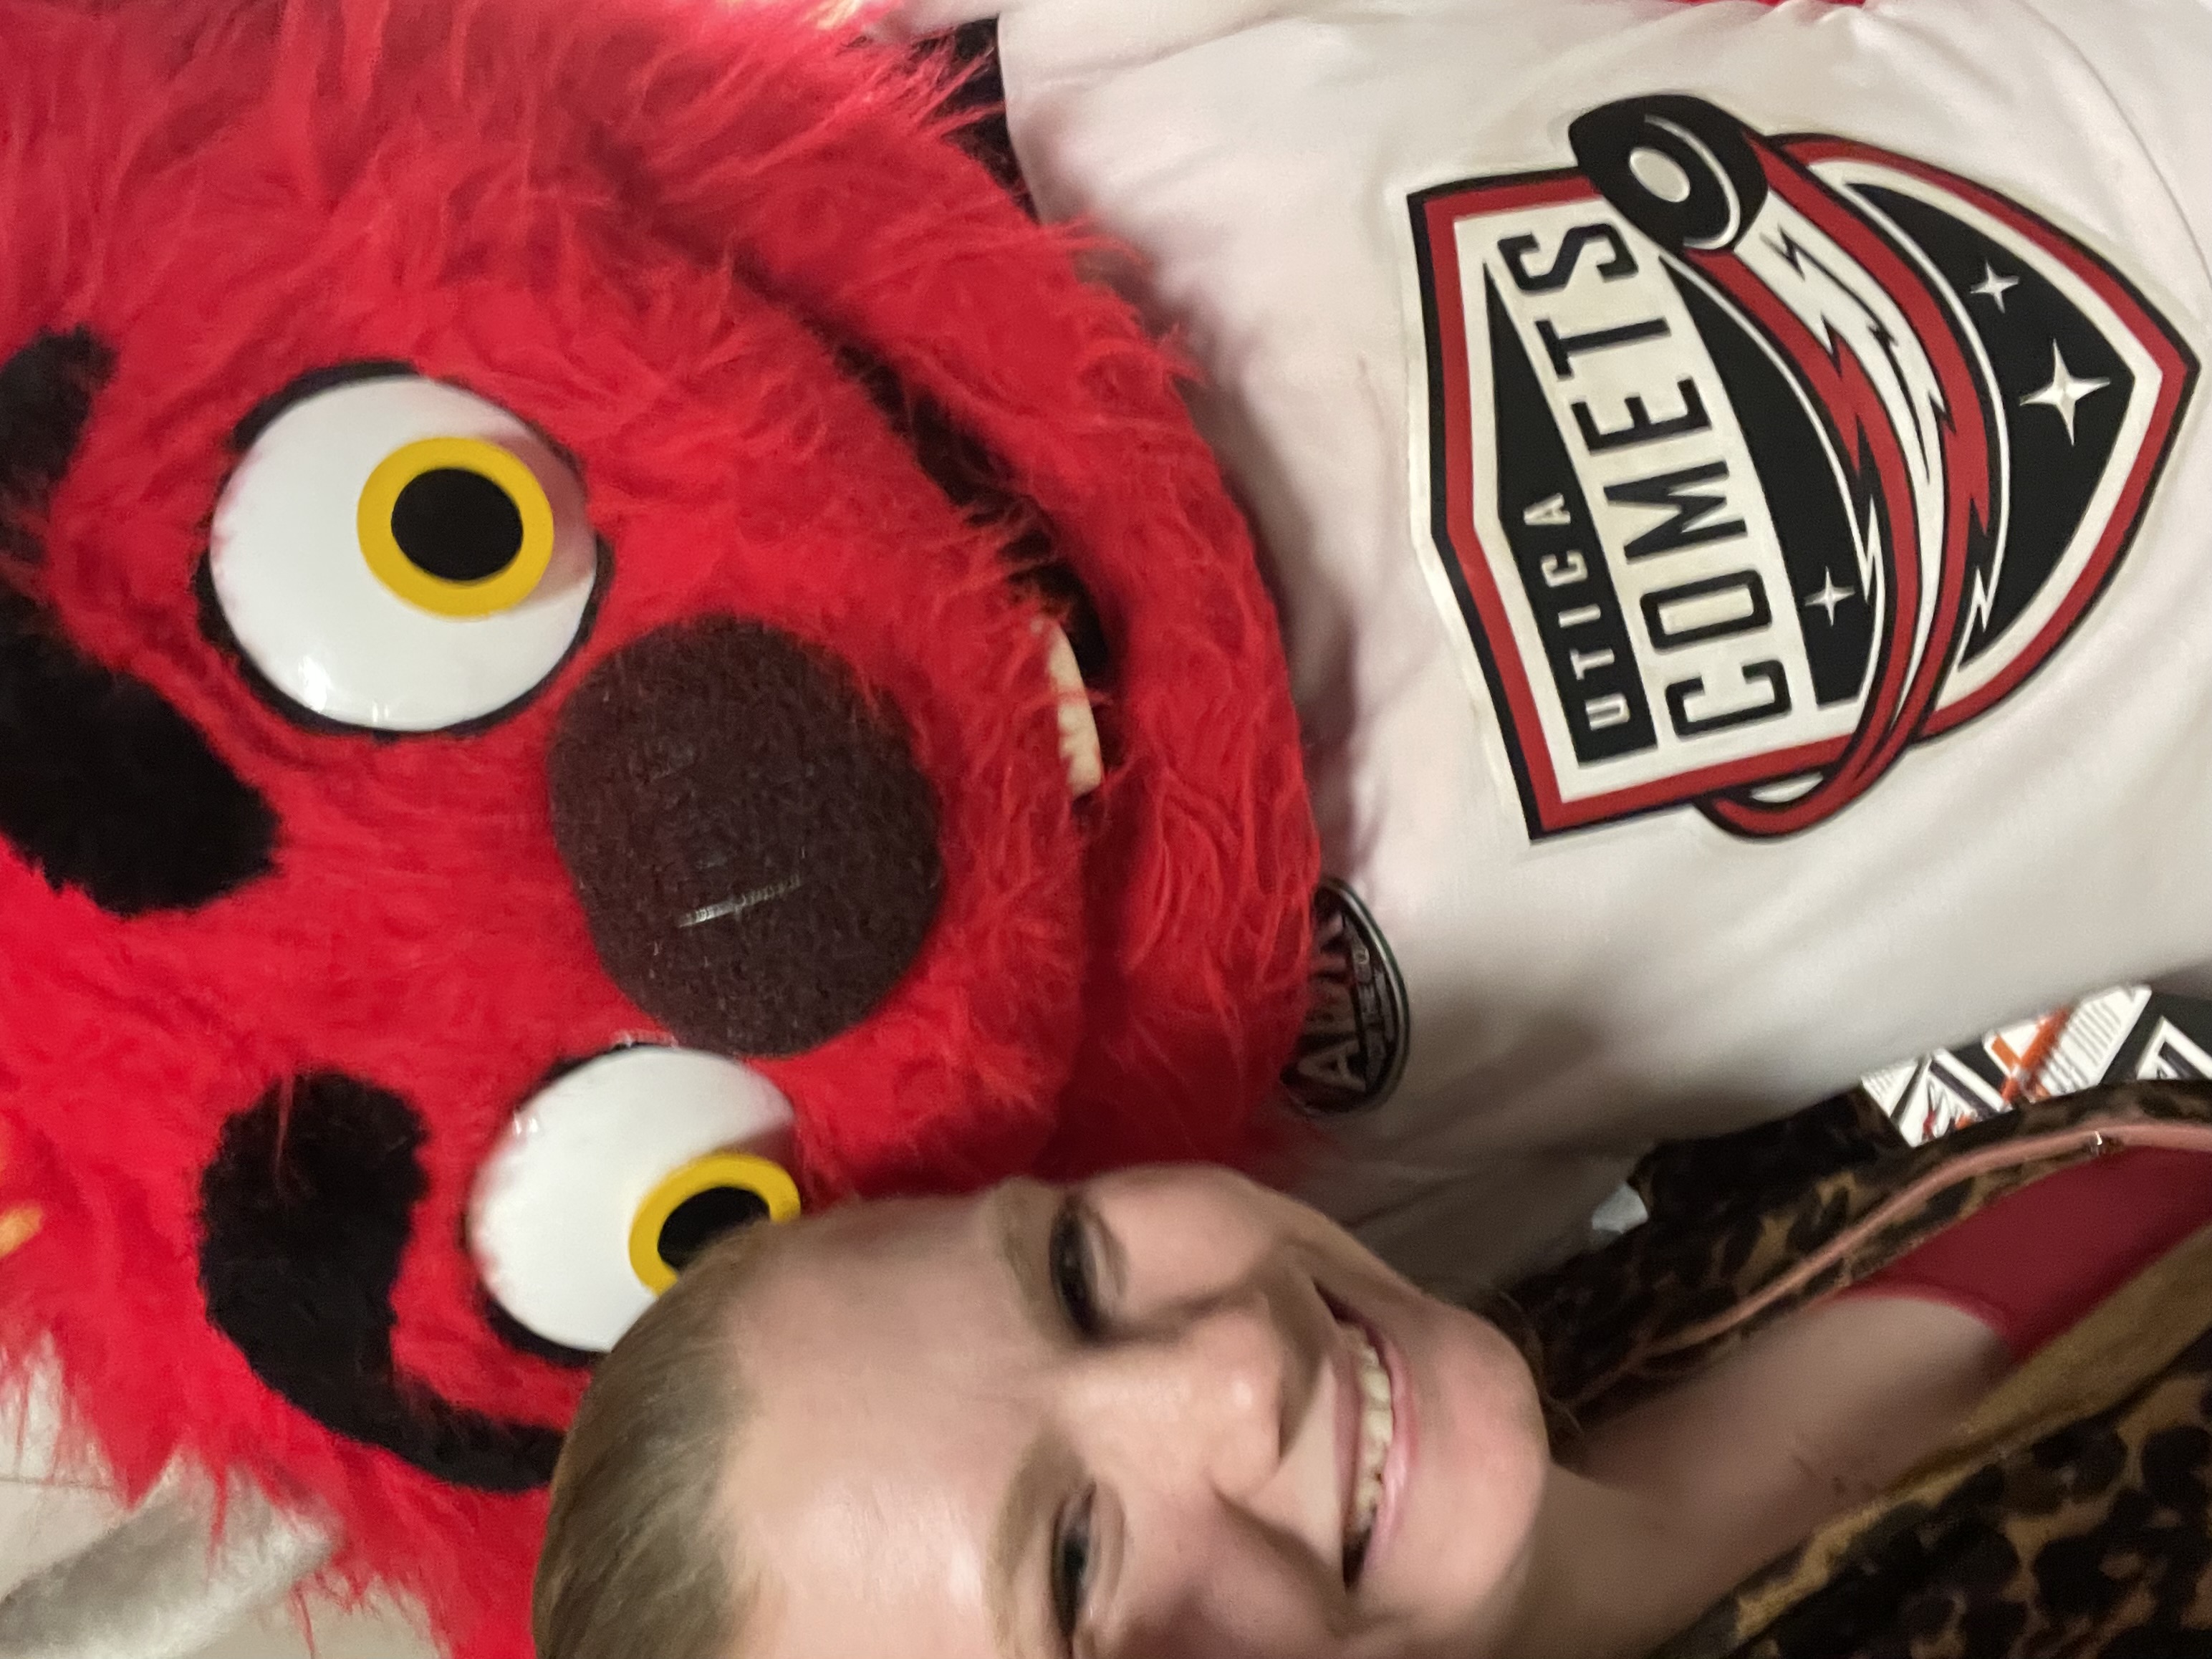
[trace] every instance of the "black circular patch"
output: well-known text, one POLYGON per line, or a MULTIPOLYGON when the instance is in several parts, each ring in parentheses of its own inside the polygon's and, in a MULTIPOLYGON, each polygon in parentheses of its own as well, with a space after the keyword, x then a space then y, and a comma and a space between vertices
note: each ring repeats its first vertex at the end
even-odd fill
POLYGON ((1409 1007, 1402 976, 1383 935, 1365 907, 1347 885, 1331 878, 1316 891, 1309 1012, 1295 1055, 1282 1073, 1283 1086, 1297 1108, 1316 1116, 1340 1116, 1379 1106, 1393 1093, 1403 1072, 1410 1042, 1409 1007))
POLYGON ((934 920, 942 883, 933 797, 900 734, 868 705, 841 664, 768 627, 716 617, 670 626, 629 645, 596 666, 567 702, 549 762, 553 825, 561 854, 586 911, 602 963, 618 986, 686 1045, 723 1054, 781 1056, 813 1048, 867 1017, 908 969, 934 920))
POLYGON ((396 543, 410 562, 434 577, 453 583, 477 582, 494 577, 511 565, 522 550, 524 526, 520 510, 507 491, 489 477, 463 468, 437 468, 422 473, 401 489, 392 514, 392 530, 396 543))
POLYGON ((767 1220, 770 1213, 766 1200, 747 1188, 720 1187, 702 1191, 682 1202, 664 1223, 656 1247, 661 1260, 679 1273, 710 1243, 732 1231, 767 1220))

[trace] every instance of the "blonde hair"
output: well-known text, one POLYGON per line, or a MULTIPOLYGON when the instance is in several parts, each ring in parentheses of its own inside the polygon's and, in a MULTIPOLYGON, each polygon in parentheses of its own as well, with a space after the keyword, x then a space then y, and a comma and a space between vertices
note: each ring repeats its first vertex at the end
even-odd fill
POLYGON ((538 1659, 730 1659, 740 1637, 747 1601, 723 1497, 725 1472, 745 1413, 730 1308, 767 1253, 769 1243, 790 1227, 750 1226, 705 1250, 600 1363, 564 1445, 553 1480, 551 1512, 533 1589, 532 1631, 538 1659))

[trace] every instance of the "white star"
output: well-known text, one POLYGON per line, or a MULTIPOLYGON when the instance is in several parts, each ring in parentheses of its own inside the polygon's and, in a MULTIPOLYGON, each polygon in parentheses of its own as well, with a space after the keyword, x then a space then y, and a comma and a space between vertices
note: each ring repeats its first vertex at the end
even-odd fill
POLYGON ((1984 279, 1981 283, 1971 288, 1968 293, 1990 299, 2002 313, 2006 310, 2005 295, 2013 289, 2020 285, 2020 279, 2003 276, 1995 271, 1993 265, 1985 261, 1984 279))
POLYGON ((1856 590, 1838 587, 1832 574, 1824 572, 1825 580, 1823 588, 1803 601, 1803 608, 1811 609, 1817 607, 1823 609, 1829 624, 1833 625, 1837 609, 1843 601, 1856 597, 1856 590))
POLYGON ((2075 407, 2087 397, 2111 386, 2107 379, 2076 379, 2063 359, 2057 344, 2054 343, 2054 376, 2050 385, 2020 399, 2022 406, 2042 405, 2053 408, 2063 419, 2069 444, 2075 439, 2075 407))

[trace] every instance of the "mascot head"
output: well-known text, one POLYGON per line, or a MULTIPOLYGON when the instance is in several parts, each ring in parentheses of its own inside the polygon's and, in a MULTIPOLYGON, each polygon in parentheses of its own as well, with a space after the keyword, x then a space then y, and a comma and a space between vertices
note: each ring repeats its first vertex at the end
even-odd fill
POLYGON ((543 1486, 586 1367, 707 1236, 801 1204, 1133 1159, 1238 1154, 1297 1028, 1315 861, 1284 665, 1243 528, 1176 398, 1175 366, 954 142, 951 73, 781 9, 662 0, 0 0, 0 1357, 58 1370, 77 1427, 133 1492, 180 1459, 328 1520, 341 1581, 398 1588, 456 1653, 519 1659, 543 1486))

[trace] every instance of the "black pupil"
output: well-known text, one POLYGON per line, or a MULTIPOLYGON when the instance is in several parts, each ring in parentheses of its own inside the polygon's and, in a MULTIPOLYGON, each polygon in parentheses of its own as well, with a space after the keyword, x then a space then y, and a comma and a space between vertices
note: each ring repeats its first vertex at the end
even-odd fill
POLYGON ((422 472, 403 487, 392 513, 393 538, 410 562, 434 577, 453 583, 477 582, 494 577, 511 565, 521 550, 524 532, 520 511, 505 489, 484 474, 461 468, 439 468, 422 472))
POLYGON ((756 1192, 739 1188, 717 1187, 696 1194, 679 1205, 663 1224, 657 1246, 660 1258, 672 1269, 680 1273, 715 1239, 742 1227, 766 1220, 770 1213, 766 1201, 756 1192))

